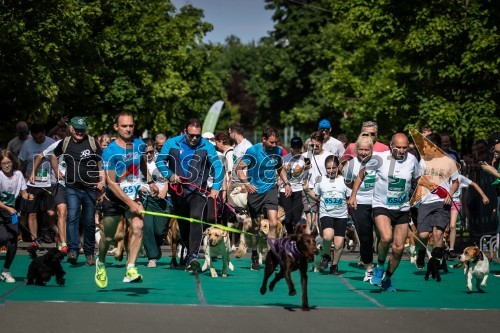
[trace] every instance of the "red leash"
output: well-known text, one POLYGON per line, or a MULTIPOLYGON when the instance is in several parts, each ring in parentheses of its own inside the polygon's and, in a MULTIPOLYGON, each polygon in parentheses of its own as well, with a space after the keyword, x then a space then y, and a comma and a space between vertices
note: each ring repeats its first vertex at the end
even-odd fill
MULTIPOLYGON (((188 181, 187 178, 179 176, 180 182, 175 184, 169 183, 169 185, 172 190, 176 195, 181 196, 184 192, 184 185, 188 186, 193 187, 208 197, 209 196, 211 192, 208 190, 188 181)), ((214 221, 218 220, 217 219, 217 198, 213 198, 214 202, 214 221)))

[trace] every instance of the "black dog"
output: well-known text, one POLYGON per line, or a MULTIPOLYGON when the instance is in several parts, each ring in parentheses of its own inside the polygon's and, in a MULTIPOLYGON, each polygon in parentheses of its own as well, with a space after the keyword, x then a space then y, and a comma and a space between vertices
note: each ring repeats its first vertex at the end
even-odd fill
POLYGON ((27 284, 30 285, 35 284, 40 286, 44 286, 50 280, 52 276, 56 276, 56 283, 62 287, 65 283, 65 277, 64 279, 65 272, 62 267, 61 262, 66 255, 67 254, 55 248, 51 248, 47 253, 42 256, 38 257, 35 248, 30 248, 28 251, 33 259, 29 266, 27 276, 28 280, 27 284))
POLYGON ((442 280, 439 272, 442 268, 442 270, 447 273, 448 269, 446 264, 445 251, 443 247, 434 247, 431 253, 431 257, 428 262, 427 266, 427 270, 425 276, 425 280, 429 280, 429 275, 438 282, 442 280))
POLYGON ((266 256, 265 263, 265 269, 263 282, 260 291, 263 296, 267 290, 267 283, 269 278, 277 266, 280 265, 280 271, 276 273, 275 278, 269 283, 269 290, 272 291, 279 280, 285 278, 288 285, 290 297, 296 295, 296 291, 291 276, 291 272, 299 269, 301 277, 302 297, 302 310, 306 311, 310 310, 308 303, 307 286, 307 273, 308 263, 314 261, 314 256, 320 252, 317 248, 315 239, 317 234, 310 234, 292 235, 270 242, 268 246, 269 250, 266 256))

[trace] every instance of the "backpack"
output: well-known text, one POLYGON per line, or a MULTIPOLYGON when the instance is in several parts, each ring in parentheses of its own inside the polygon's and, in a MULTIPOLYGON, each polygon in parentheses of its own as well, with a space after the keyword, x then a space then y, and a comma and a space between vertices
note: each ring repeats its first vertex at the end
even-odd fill
MULTIPOLYGON (((97 152, 97 148, 95 138, 92 136, 88 135, 88 138, 90 146, 94 154, 97 152)), ((68 136, 64 139, 62 147, 62 153, 64 154, 66 152, 71 136, 68 136)))

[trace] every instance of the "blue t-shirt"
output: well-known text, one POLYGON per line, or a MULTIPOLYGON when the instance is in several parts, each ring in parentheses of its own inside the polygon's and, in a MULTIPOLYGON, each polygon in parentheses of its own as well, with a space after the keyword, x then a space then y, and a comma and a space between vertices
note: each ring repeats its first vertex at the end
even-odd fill
POLYGON ((258 143, 247 149, 247 150, 242 159, 247 164, 248 168, 247 177, 248 175, 248 181, 257 188, 257 193, 261 194, 266 192, 276 185, 276 169, 278 164, 282 165, 282 149, 279 147, 273 147, 270 151, 266 151, 263 147, 262 143, 258 143))
POLYGON ((146 145, 141 139, 135 138, 133 140, 133 146, 126 148, 121 147, 114 141, 105 148, 102 154, 103 166, 104 171, 113 170, 116 172, 116 182, 121 183, 126 181, 131 182, 140 181, 140 162, 141 154, 144 152, 146 145))

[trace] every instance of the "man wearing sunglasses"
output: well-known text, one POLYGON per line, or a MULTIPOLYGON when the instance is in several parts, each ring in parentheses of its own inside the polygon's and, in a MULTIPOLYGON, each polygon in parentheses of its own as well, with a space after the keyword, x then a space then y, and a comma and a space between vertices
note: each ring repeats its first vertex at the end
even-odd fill
POLYGON ((339 157, 343 155, 345 150, 342 142, 330 136, 331 128, 331 123, 326 119, 324 119, 319 122, 318 131, 322 133, 324 138, 323 145, 323 149, 329 152, 333 155, 339 157))
MULTIPOLYGON (((378 126, 376 122, 372 121, 365 121, 362 125, 361 132, 371 136, 373 141, 373 152, 384 152, 389 150, 388 146, 382 143, 377 141, 378 130, 378 126)), ((355 143, 351 143, 346 149, 343 155, 349 155, 355 157, 356 155, 354 151, 355 143)))
MULTIPOLYGON (((172 199, 174 213, 181 216, 209 222, 215 222, 215 201, 222 186, 224 178, 224 168, 213 144, 202 136, 202 125, 198 119, 190 119, 185 126, 185 133, 181 135, 168 139, 159 154, 156 164, 161 174, 176 186, 177 192, 172 188, 168 189, 172 199), (213 168, 213 184, 209 194, 205 194, 208 187, 207 182, 213 168)), ((200 267, 198 256, 200 245, 202 240, 203 226, 198 223, 191 223, 185 220, 179 220, 181 240, 188 249, 188 263, 185 271, 192 272, 197 272, 200 267)))

